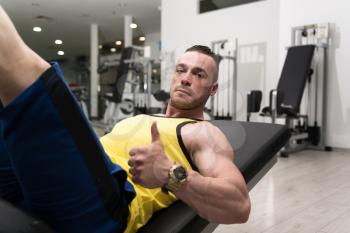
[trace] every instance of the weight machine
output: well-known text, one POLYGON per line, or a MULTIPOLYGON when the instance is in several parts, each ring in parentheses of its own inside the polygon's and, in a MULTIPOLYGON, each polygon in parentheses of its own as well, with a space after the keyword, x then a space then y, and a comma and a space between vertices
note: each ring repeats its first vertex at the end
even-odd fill
MULTIPOLYGON (((330 151, 333 149, 325 144, 326 129, 327 81, 327 51, 329 44, 329 23, 321 23, 302 26, 292 28, 291 37, 292 46, 309 45, 315 45, 314 55, 311 68, 310 76, 307 83, 307 87, 304 92, 304 98, 301 104, 301 108, 306 114, 305 122, 303 126, 303 137, 299 137, 295 133, 291 138, 284 148, 283 153, 289 153, 309 148, 330 151)), ((295 123, 290 118, 285 122, 289 128, 295 127, 295 123)))
MULTIPOLYGON (((104 128, 106 133, 112 130, 112 129, 117 122, 128 117, 141 113, 151 113, 152 93, 152 75, 154 60, 151 59, 145 56, 145 47, 132 46, 123 49, 120 60, 108 61, 103 62, 99 68, 99 71, 104 72, 110 67, 115 67, 117 64, 117 77, 113 84, 112 91, 111 93, 106 93, 104 97, 106 104, 106 108, 101 123, 95 123, 95 126, 104 128)), ((162 109, 159 106, 159 111, 162 109)))
POLYGON ((219 68, 218 89, 216 95, 212 96, 209 102, 210 108, 209 106, 210 117, 211 119, 224 120, 235 120, 237 116, 236 112, 237 106, 237 55, 238 45, 237 38, 233 40, 220 40, 212 42, 212 51, 219 56, 219 68))
MULTIPOLYGON (((325 23, 293 27, 291 33, 291 46, 287 48, 287 55, 278 84, 277 88, 270 91, 270 105, 262 110, 261 115, 271 117, 272 123, 276 123, 278 118, 284 118, 292 136, 281 152, 281 156, 286 157, 291 153, 309 148, 329 151, 333 148, 325 145, 326 113, 326 106, 327 92, 326 88, 327 76, 327 51, 329 40, 329 24, 325 23)), ((256 90, 248 93, 248 107, 247 111, 249 117, 251 112, 257 112, 260 108, 255 105, 261 101, 261 95, 256 90)))

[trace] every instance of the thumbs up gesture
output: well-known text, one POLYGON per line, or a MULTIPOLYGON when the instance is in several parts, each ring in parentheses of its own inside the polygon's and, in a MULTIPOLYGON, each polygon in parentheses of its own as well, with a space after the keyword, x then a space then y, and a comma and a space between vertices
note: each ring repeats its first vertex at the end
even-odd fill
POLYGON ((151 144, 143 147, 138 147, 132 148, 129 152, 130 158, 128 164, 130 167, 129 171, 132 176, 132 181, 136 184, 142 185, 143 187, 150 188, 155 188, 164 186, 168 181, 168 173, 173 164, 168 158, 165 154, 163 144, 161 143, 159 133, 156 122, 152 122, 151 131, 152 140, 151 144))

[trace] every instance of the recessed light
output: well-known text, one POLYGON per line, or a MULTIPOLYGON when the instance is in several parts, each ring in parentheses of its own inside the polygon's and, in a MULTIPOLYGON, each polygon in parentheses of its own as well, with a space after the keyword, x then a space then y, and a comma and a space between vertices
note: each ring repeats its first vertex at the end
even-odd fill
POLYGON ((64 51, 58 51, 57 54, 61 56, 63 56, 65 54, 64 51))
POLYGON ((144 36, 140 36, 142 37, 139 37, 139 41, 145 41, 145 37, 144 36))
POLYGON ((132 23, 131 22, 130 27, 133 29, 137 28, 138 25, 136 23, 132 23))
POLYGON ((112 52, 116 52, 116 48, 111 48, 110 51, 112 52))
POLYGON ((36 32, 41 32, 42 30, 42 28, 37 26, 35 27, 33 27, 33 31, 36 32))
POLYGON ((114 43, 117 45, 122 45, 122 41, 119 40, 114 43))
POLYGON ((63 44, 63 41, 58 39, 56 41, 55 39, 55 44, 59 45, 63 44))

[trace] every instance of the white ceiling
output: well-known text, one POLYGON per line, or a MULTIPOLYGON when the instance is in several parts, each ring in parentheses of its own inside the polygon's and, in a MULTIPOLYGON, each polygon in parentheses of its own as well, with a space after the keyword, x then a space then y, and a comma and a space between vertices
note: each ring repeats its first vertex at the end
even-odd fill
POLYGON ((58 59, 57 51, 61 49, 65 51, 65 57, 72 57, 80 55, 88 55, 90 48, 90 24, 95 23, 99 25, 99 34, 100 42, 103 43, 114 41, 118 39, 124 40, 124 15, 132 15, 135 22, 139 25, 139 29, 133 30, 134 36, 138 36, 149 33, 160 32, 160 5, 161 0, 0 0, 2 6, 12 19, 18 31, 26 43, 38 53, 46 59, 58 59), (40 33, 36 33, 32 31, 33 26, 40 26, 44 30, 40 33), (55 39, 59 39, 63 40, 63 45, 59 46, 54 44, 55 39), (48 17, 50 19, 37 19, 38 16, 48 17))

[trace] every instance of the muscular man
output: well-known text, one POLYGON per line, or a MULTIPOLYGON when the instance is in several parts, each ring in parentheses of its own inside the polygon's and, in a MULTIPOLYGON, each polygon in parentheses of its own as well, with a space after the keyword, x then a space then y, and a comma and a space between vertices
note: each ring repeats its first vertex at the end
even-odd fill
POLYGON ((216 223, 239 223, 247 220, 250 209, 250 201, 244 181, 236 166, 232 163, 233 151, 222 132, 208 122, 203 121, 203 108, 209 96, 215 94, 217 87, 218 65, 215 55, 205 46, 193 46, 178 61, 171 85, 171 98, 164 118, 141 115, 123 121, 116 125, 112 132, 101 139, 102 147, 62 78, 58 65, 47 63, 24 44, 4 11, 0 7, 0 99, 4 106, 0 113, 0 196, 30 211, 45 220, 58 232, 134 232, 148 221, 153 212, 166 207, 177 199, 181 199, 204 218, 216 223))

